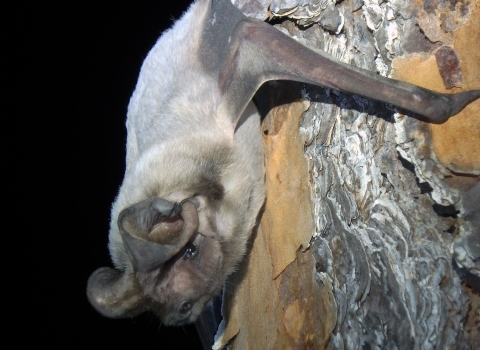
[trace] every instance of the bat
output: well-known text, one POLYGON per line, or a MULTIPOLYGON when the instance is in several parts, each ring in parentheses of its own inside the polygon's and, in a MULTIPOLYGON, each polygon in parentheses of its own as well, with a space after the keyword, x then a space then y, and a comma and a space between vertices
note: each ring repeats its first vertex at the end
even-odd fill
POLYGON ((430 123, 442 123, 480 96, 480 89, 454 94, 442 94, 376 74, 335 60, 326 54, 313 51, 285 35, 267 23, 246 17, 227 0, 196 0, 172 28, 164 32, 143 63, 137 84, 129 103, 127 117, 127 149, 125 177, 112 207, 109 240, 109 248, 114 268, 104 267, 97 269, 88 280, 87 297, 96 310, 106 317, 132 317, 148 310, 157 314, 165 325, 180 325, 193 322, 221 290, 225 280, 234 270, 245 254, 247 242, 265 198, 263 152, 259 113, 251 100, 262 83, 271 80, 289 80, 324 86, 388 103, 416 113, 430 123))

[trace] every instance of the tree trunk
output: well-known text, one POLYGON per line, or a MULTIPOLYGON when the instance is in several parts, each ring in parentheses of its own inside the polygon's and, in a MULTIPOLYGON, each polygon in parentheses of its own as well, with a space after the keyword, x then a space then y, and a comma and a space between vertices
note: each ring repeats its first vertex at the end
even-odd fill
MULTIPOLYGON (((480 100, 473 103, 458 115, 441 125, 427 124, 389 105, 324 88, 290 83, 270 83, 270 99, 262 95, 256 100, 274 106, 264 121, 267 198, 258 229, 252 238, 251 250, 237 271, 227 282, 224 293, 223 318, 214 347, 219 350, 227 344, 230 349, 459 349, 480 348, 479 273, 480 243, 478 219, 480 160, 480 100)), ((287 19, 278 23, 280 29, 311 48, 328 52, 341 61, 441 92, 480 89, 480 0, 389 0, 348 0, 336 2, 332 0, 239 0, 233 2, 249 15, 265 19, 267 6, 275 16, 287 19)))

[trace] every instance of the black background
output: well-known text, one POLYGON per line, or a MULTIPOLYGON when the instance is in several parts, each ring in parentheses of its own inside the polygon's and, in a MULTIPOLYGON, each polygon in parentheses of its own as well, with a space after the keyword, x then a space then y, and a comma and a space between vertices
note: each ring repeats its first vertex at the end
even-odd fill
POLYGON ((155 349, 201 349, 194 326, 175 328, 161 327, 160 322, 154 315, 146 314, 134 319, 112 320, 98 315, 88 303, 85 293, 87 279, 96 268, 111 265, 107 247, 110 206, 122 181, 125 164, 125 121, 127 106, 143 60, 161 33, 179 18, 190 2, 186 0, 165 2, 158 0, 138 2, 105 1, 101 2, 75 1, 20 1, 2 6, 1 14, 2 60, 2 150, 4 187, 3 191, 4 221, 2 245, 3 255, 6 259, 2 298, 9 314, 2 314, 10 326, 4 330, 6 337, 12 337, 16 348, 25 343, 41 348, 80 349, 103 349, 151 346, 155 349))

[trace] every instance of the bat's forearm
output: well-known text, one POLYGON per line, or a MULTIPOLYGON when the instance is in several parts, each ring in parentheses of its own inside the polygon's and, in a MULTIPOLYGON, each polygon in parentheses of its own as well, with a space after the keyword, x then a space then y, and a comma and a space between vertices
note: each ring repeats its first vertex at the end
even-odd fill
POLYGON ((336 61, 329 55, 312 51, 303 45, 293 40, 274 28, 265 23, 251 20, 245 20, 241 32, 245 39, 266 57, 273 58, 265 63, 264 72, 270 72, 271 76, 266 80, 281 79, 294 80, 328 87, 389 103, 424 116, 429 122, 442 123, 463 109, 467 104, 480 97, 480 90, 473 90, 456 94, 442 94, 407 83, 387 78, 366 70, 350 65, 336 61))
POLYGON ((349 65, 336 63, 332 64, 327 62, 319 69, 313 67, 312 76, 312 84, 318 84, 323 81, 323 85, 376 100, 392 104, 396 106, 419 114, 425 117, 429 122, 436 123, 442 123, 462 110, 467 104, 480 97, 480 90, 474 90, 453 94, 445 94, 432 91, 418 86, 381 76, 372 72, 349 65))

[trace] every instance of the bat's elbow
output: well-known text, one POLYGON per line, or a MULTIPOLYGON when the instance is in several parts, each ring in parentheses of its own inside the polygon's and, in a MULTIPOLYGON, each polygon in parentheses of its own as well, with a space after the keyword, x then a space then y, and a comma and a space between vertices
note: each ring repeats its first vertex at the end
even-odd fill
POLYGON ((470 101, 467 101, 462 93, 458 94, 443 94, 438 98, 432 101, 430 105, 425 109, 423 114, 428 118, 431 123, 440 124, 446 122, 449 118, 454 116, 460 112, 470 101))
POLYGON ((441 124, 448 120, 452 116, 456 114, 453 110, 451 103, 449 103, 448 99, 442 98, 431 101, 428 106, 418 113, 426 117, 428 122, 436 124, 441 124))

